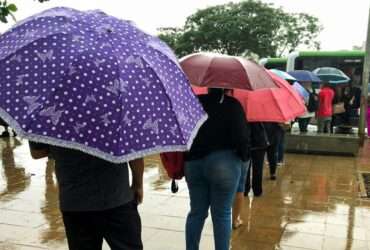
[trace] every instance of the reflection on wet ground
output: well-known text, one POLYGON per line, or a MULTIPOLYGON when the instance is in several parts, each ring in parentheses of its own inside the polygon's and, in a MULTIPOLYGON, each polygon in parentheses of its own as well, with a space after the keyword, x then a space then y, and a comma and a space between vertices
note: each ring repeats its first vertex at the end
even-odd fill
MULTIPOLYGON (((243 213, 244 226, 233 232, 232 250, 268 250, 279 249, 290 250, 319 249, 331 250, 370 249, 370 200, 358 199, 358 190, 357 171, 370 171, 369 155, 370 145, 366 146, 357 158, 307 155, 287 155, 286 164, 278 170, 278 181, 271 181, 266 177, 264 181, 264 194, 261 198, 246 197, 245 202, 246 208, 243 213)), ((52 249, 67 249, 63 225, 58 208, 58 192, 54 172, 53 162, 46 160, 32 160, 28 152, 27 141, 18 139, 0 139, 1 162, 0 167, 0 249, 23 250, 52 249)), ((146 158, 145 185, 145 195, 144 204, 140 206, 143 225, 143 237, 145 249, 154 250, 171 250, 184 249, 184 229, 186 214, 189 208, 187 190, 184 181, 180 182, 180 192, 174 195, 170 193, 168 180, 158 158, 155 156, 146 158)), ((213 249, 212 228, 211 220, 207 219, 200 250, 213 249)))

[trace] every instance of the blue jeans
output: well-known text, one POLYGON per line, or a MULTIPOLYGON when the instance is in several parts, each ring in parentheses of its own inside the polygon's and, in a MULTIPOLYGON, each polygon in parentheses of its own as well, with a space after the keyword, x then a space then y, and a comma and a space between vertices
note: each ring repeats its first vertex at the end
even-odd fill
POLYGON ((247 161, 242 163, 241 170, 241 174, 237 188, 237 191, 235 192, 240 192, 244 193, 245 191, 245 186, 247 175, 248 169, 249 171, 250 164, 250 160, 247 161))
POLYGON ((185 163, 185 176, 188 186, 190 198, 190 203, 191 209, 187 217, 186 226, 186 250, 198 250, 202 230, 210 207, 213 224, 215 246, 215 250, 229 250, 229 244, 231 232, 231 209, 234 198, 241 174, 241 168, 242 164, 240 159, 231 151, 217 151, 206 156, 201 159, 190 161, 185 163))

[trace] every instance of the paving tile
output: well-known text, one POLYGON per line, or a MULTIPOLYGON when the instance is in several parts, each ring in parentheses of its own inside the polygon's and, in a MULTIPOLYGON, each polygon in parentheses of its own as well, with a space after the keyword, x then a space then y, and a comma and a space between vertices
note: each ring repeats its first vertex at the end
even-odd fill
POLYGON ((294 232, 285 231, 282 237, 280 244, 282 246, 287 246, 294 247, 311 249, 320 250, 322 249, 324 238, 324 236, 320 235, 310 234, 306 233, 294 232))
POLYGON ((31 228, 20 226, 8 225, 0 224, 0 242, 4 242, 9 245, 10 243, 19 244, 38 247, 42 247, 42 240, 40 236, 39 230, 35 229, 36 228, 31 228))
POLYGON ((294 232, 307 233, 313 234, 324 235, 326 227, 326 224, 322 223, 308 222, 299 222, 295 223, 290 223, 285 227, 286 231, 294 232))
POLYGON ((20 244, 16 244, 11 242, 0 242, 0 250, 44 250, 49 248, 43 247, 37 247, 24 245, 20 244))
POLYGON ((295 247, 288 246, 282 245, 284 246, 278 246, 273 250, 308 250, 307 248, 303 248, 295 247))
MULTIPOLYGON (((177 250, 181 250, 185 249, 185 234, 182 232, 169 231, 165 230, 160 230, 155 236, 155 238, 149 240, 144 243, 146 249, 155 250, 162 250, 166 249, 177 250)), ((200 249, 209 250, 214 249, 213 237, 209 236, 203 235, 202 236, 200 244, 200 249)))
MULTIPOLYGON (((258 198, 251 196, 245 199, 245 208, 241 215, 245 225, 232 232, 232 250, 305 250, 312 249, 333 250, 370 249, 370 200, 358 199, 356 192, 356 169, 370 169, 370 157, 366 154, 356 158, 286 154, 286 164, 278 170, 278 180, 274 182, 268 180, 268 171, 264 171, 264 195, 258 198)), ((63 224, 58 207, 58 192, 52 166, 44 160, 38 161, 32 160, 28 152, 28 147, 25 140, 16 143, 21 144, 13 151, 5 151, 8 158, 0 164, 0 249, 23 250, 47 249, 52 250, 68 250, 63 224)), ((169 182, 162 167, 158 156, 152 156, 145 159, 145 195, 144 202, 139 208, 142 217, 143 231, 142 236, 145 248, 151 250, 176 250, 185 248, 185 222, 189 207, 188 189, 184 180, 180 181, 180 192, 173 195, 169 189, 169 182)), ((214 249, 213 242, 213 226, 210 216, 206 219, 201 246, 202 250, 214 249)), ((0 138, 0 153, 6 144, 0 138)), ((109 246, 104 242, 103 250, 108 250, 109 246)), ((369 143, 366 150, 370 150, 369 143)))
POLYGON ((275 248, 272 244, 257 242, 248 240, 241 238, 236 241, 233 241, 231 244, 231 250, 274 250, 275 248))
POLYGON ((237 235, 232 238, 235 239, 240 238, 249 241, 253 241, 261 243, 271 243, 269 244, 274 245, 280 241, 283 233, 283 229, 258 228, 254 228, 254 227, 250 228, 246 227, 241 227, 243 228, 238 229, 237 235))
POLYGON ((353 227, 349 227, 341 225, 339 225, 327 224, 326 227, 325 232, 325 236, 328 237, 346 239, 362 240, 366 240, 366 230, 363 228, 353 227))
POLYGON ((32 216, 30 213, 17 211, 8 210, 4 209, 0 209, 0 224, 6 224, 18 226, 31 227, 37 227, 42 225, 46 223, 46 221, 43 215, 39 213, 32 213, 32 216))
POLYGON ((347 239, 340 239, 336 238, 326 237, 324 240, 323 250, 368 250, 368 242, 366 241, 355 240, 347 239))

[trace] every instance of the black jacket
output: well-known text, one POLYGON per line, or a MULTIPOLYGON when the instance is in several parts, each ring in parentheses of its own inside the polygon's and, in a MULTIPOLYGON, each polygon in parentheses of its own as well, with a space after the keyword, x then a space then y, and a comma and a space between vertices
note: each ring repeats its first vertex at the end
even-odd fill
POLYGON ((251 136, 251 150, 265 149, 270 146, 272 145, 276 145, 278 136, 282 129, 278 124, 279 123, 269 122, 252 122, 248 124, 250 124, 251 136))
POLYGON ((244 161, 248 160, 250 156, 250 130, 246 120, 244 111, 240 103, 235 98, 224 95, 222 103, 220 100, 220 95, 207 94, 205 95, 200 95, 199 99, 204 109, 209 117, 200 129, 189 152, 185 156, 185 160, 193 160, 201 158, 210 153, 221 150, 232 150, 236 152, 240 158, 244 161))

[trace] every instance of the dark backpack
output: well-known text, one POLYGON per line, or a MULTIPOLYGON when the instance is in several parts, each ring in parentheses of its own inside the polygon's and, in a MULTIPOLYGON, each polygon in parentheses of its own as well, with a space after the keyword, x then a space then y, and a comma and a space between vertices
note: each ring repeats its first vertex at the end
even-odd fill
POLYGON ((316 93, 312 92, 310 92, 307 107, 308 112, 316 112, 318 109, 318 95, 316 93))

